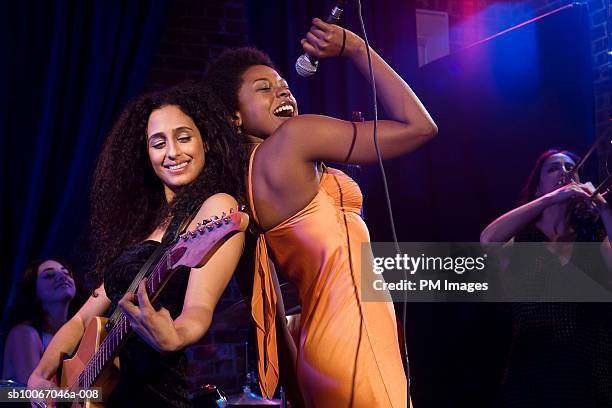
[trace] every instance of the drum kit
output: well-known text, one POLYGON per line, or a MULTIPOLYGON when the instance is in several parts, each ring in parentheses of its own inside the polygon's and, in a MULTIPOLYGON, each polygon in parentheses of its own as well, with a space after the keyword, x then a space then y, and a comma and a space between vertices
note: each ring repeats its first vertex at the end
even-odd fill
POLYGON ((281 399, 267 399, 252 392, 250 385, 254 376, 249 370, 248 347, 248 342, 245 342, 245 361, 246 369, 245 382, 242 388, 242 393, 228 397, 219 389, 215 385, 207 384, 192 393, 191 402, 195 408, 231 408, 260 406, 271 406, 287 408, 284 397, 284 393, 281 386, 281 399))
MULTIPOLYGON (((279 399, 266 399, 252 392, 249 386, 245 385, 242 393, 228 398, 223 392, 213 385, 208 384, 201 387, 201 389, 193 393, 191 401, 195 408, 234 408, 259 406, 282 407, 288 407, 283 398, 279 399)), ((281 395, 283 394, 281 390, 281 395)))

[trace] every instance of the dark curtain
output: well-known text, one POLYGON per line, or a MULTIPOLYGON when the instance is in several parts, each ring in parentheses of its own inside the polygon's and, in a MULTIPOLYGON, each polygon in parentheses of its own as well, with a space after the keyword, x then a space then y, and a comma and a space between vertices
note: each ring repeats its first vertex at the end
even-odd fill
MULTIPOLYGON (((421 189, 403 189, 398 194, 411 210, 400 213, 397 220, 404 240, 459 241, 478 242, 480 233, 488 223, 516 206, 520 192, 538 156, 546 149, 553 147, 565 148, 583 154, 594 138, 594 103, 587 6, 576 3, 571 7, 564 9, 487 41, 462 50, 426 65, 421 69, 418 93, 439 126, 439 136, 430 144, 432 155, 429 167, 419 167, 409 160, 403 161, 399 179, 414 186, 414 174, 425 174, 430 193, 424 195, 421 189)), ((434 407, 464 406, 494 408, 509 351, 511 332, 509 317, 496 303, 411 305, 407 328, 411 342, 410 352, 414 378, 413 391, 415 406, 434 407)), ((597 181, 583 173, 584 179, 597 181)))
MULTIPOLYGON (((168 1, 135 1, 125 0, 103 1, 11 1, 3 4, 2 21, 4 55, 0 80, 2 137, 4 155, 0 168, 2 229, 1 242, 3 255, 0 260, 2 271, 1 295, 5 321, 24 266, 30 259, 56 254, 70 258, 77 240, 87 223, 90 179, 99 149, 111 123, 127 100, 139 92, 146 78, 168 9, 168 1)), ((86 254, 77 256, 81 260, 88 258, 86 254)))

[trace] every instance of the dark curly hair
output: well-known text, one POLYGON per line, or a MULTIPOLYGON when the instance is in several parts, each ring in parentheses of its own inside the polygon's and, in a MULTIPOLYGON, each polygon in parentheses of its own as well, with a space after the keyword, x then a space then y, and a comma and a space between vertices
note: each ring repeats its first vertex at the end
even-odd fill
POLYGON ((91 195, 91 229, 95 258, 92 279, 97 286, 101 283, 106 266, 116 258, 124 248, 142 241, 162 223, 174 216, 183 217, 189 214, 211 195, 221 192, 233 195, 240 204, 245 202, 244 181, 247 153, 243 138, 236 134, 231 124, 226 120, 228 113, 224 106, 209 89, 189 83, 180 85, 167 91, 143 95, 128 105, 109 134, 100 154, 94 174, 91 195), (193 120, 201 133, 206 151, 205 168, 192 183, 181 188, 170 203, 166 202, 163 186, 151 166, 146 146, 146 128, 151 112, 166 105, 176 105, 193 120))
MULTIPOLYGON (((58 262, 68 270, 73 279, 75 278, 74 271, 68 262, 62 258, 57 256, 52 256, 35 260, 29 263, 25 269, 21 279, 19 290, 10 314, 11 316, 8 325, 10 327, 21 323, 25 323, 31 325, 39 331, 43 330, 46 322, 42 304, 37 295, 37 287, 38 271, 41 264, 50 260, 58 262)), ((77 294, 70 304, 68 317, 75 313, 80 305, 76 297, 78 297, 79 287, 78 283, 75 281, 76 290, 77 294)))
POLYGON ((543 152, 537 160, 530 174, 524 187, 523 187, 519 201, 519 205, 525 204, 537 198, 536 193, 539 183, 541 170, 546 160, 550 157, 557 154, 565 154, 577 163, 580 159, 580 157, 574 153, 566 150, 558 149, 549 149, 543 152))
POLYGON ((273 62, 267 54, 257 48, 249 47, 243 47, 226 50, 215 59, 211 61, 204 75, 204 84, 212 89, 219 97, 232 114, 239 110, 238 92, 242 84, 242 76, 245 71, 252 66, 257 65, 264 65, 276 70, 273 62))

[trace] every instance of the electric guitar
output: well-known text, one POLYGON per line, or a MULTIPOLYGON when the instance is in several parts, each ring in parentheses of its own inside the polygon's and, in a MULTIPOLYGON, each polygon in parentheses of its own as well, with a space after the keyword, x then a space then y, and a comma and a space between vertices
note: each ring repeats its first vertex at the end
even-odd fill
MULTIPOLYGON (((120 317, 108 332, 105 327, 107 318, 97 317, 91 320, 85 330, 78 348, 73 357, 64 361, 61 366, 60 387, 74 390, 83 388, 100 387, 102 391, 102 399, 106 400, 118 382, 119 378, 119 363, 118 352, 132 331, 125 315, 121 313, 120 317)), ((224 213, 221 217, 214 217, 197 224, 196 228, 181 235, 178 241, 162 255, 153 268, 146 281, 146 288, 151 301, 155 300, 178 267, 183 266, 192 268, 203 266, 222 244, 234 233, 246 231, 250 217, 244 212, 244 207, 230 210, 229 216, 224 213)), ((105 404, 88 401, 71 402, 71 407, 101 407, 105 404)), ((198 213, 195 220, 203 217, 198 213)))

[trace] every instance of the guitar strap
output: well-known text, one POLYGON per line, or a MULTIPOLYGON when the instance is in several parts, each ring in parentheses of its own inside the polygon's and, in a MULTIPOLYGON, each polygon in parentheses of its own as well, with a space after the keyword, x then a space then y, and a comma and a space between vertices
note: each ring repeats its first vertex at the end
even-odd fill
MULTIPOLYGON (((153 253, 142 266, 139 272, 135 277, 126 291, 124 295, 128 293, 135 293, 142 279, 151 272, 151 267, 157 263, 168 247, 172 246, 177 241, 179 237, 186 229, 197 213, 201 204, 200 202, 197 206, 194 204, 189 214, 185 217, 173 217, 163 236, 160 244, 153 253)), ((120 308, 116 306, 112 314, 109 318, 105 326, 107 332, 111 330, 121 316, 122 312, 120 308)), ((209 220, 205 220, 207 223, 209 220)))

